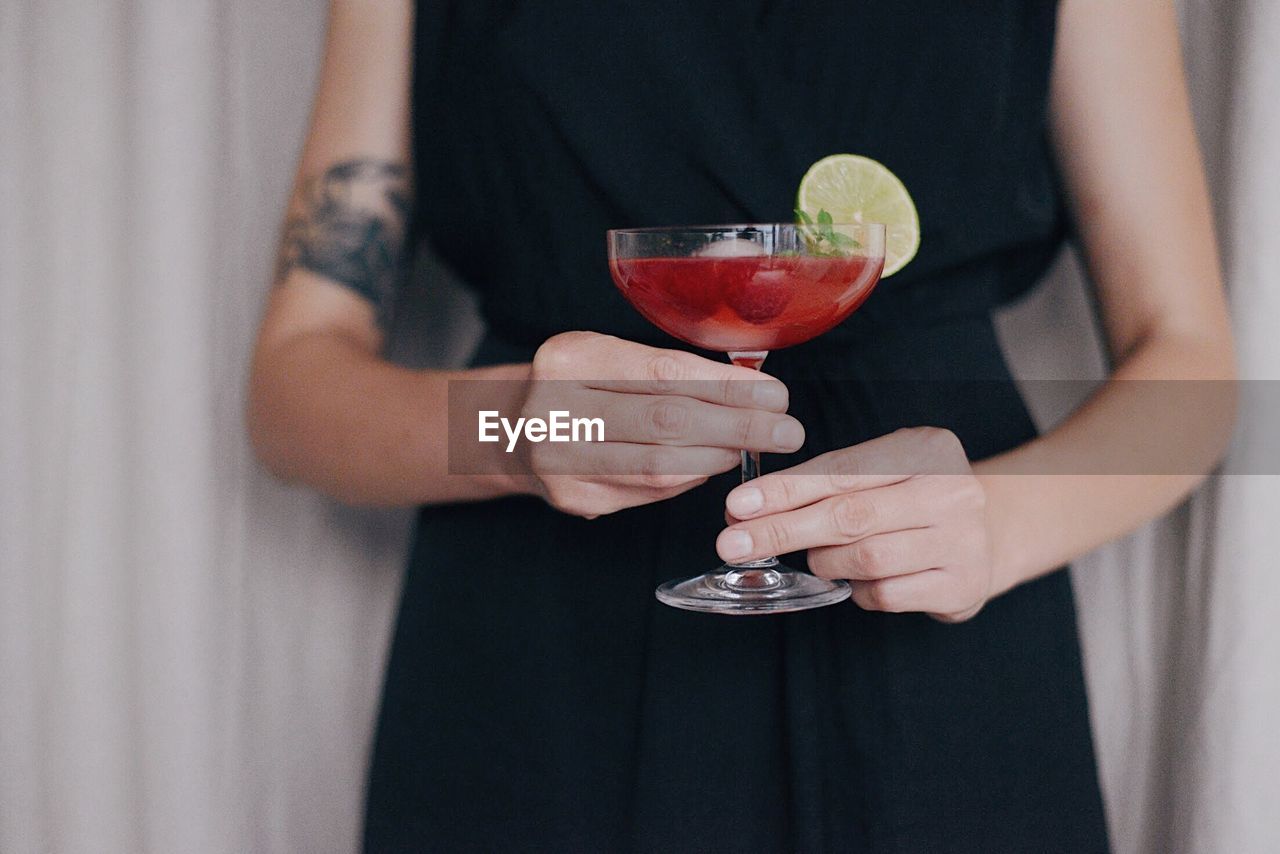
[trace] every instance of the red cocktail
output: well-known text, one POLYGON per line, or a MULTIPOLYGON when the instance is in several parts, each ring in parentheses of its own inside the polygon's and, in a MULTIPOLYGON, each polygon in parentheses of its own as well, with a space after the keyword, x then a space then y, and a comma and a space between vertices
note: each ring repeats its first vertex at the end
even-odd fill
MULTIPOLYGON (((848 317, 867 298, 883 273, 885 254, 885 226, 878 224, 834 224, 829 219, 818 224, 774 224, 615 230, 608 231, 609 264, 615 284, 642 315, 668 334, 700 348, 724 351, 734 363, 759 369, 770 350, 796 345, 824 333, 848 317)), ((689 579, 667 582, 658 588, 657 597, 666 604, 690 610, 743 614, 800 610, 830 604, 849 597, 845 582, 832 582, 782 567, 775 557, 743 564, 727 564, 715 571, 689 579)), ((758 475, 759 455, 742 452, 742 480, 758 475)))
POLYGON ((616 259, 612 262, 612 276, 629 301, 652 323, 677 338, 701 348, 722 351, 766 351, 791 346, 813 338, 843 321, 866 299, 879 279, 884 258, 852 254, 827 256, 663 257, 616 259))

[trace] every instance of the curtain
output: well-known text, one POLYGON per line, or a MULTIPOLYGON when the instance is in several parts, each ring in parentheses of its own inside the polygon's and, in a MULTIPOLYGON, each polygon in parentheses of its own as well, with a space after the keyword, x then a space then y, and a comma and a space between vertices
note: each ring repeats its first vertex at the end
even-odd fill
MULTIPOLYGON (((1271 272, 1280 259, 1274 235, 1280 224, 1280 171, 1272 153, 1280 144, 1280 53, 1280 5, 1271 0, 1231 3, 1214 0, 1186 0, 1180 7, 1190 91, 1215 203, 1245 389, 1240 433, 1224 469, 1182 506, 1127 538, 1081 559, 1073 566, 1095 737, 1113 844, 1117 851, 1156 854, 1262 853, 1280 851, 1280 733, 1272 719, 1280 703, 1280 588, 1268 539, 1280 511, 1280 477, 1273 476, 1274 442, 1265 431, 1279 422, 1264 385, 1280 376, 1280 301, 1271 272)), ((1102 352, 1078 259, 1069 252, 1032 298, 999 317, 1005 347, 1038 421, 1046 427, 1066 415, 1093 379, 1104 375, 1102 352)))
POLYGON ((0 430, 0 852, 347 852, 355 847, 366 749, 403 548, 406 515, 353 512, 274 482, 256 469, 242 433, 241 414, 249 348, 266 289, 278 221, 309 106, 326 4, 315 0, 100 0, 8 0, 0 5, 0 198, 0 430))
MULTIPOLYGON (((356 848, 365 764, 410 514, 351 510, 264 476, 252 460, 240 423, 249 346, 266 289, 278 218, 305 123, 323 27, 323 0, 98 0, 8 0, 0 5, 0 850, 6 854, 106 852, 350 852, 356 848)), ((1219 478, 1168 519, 1080 563, 1075 572, 1102 772, 1118 852, 1280 851, 1279 737, 1269 720, 1280 699, 1273 661, 1280 660, 1280 593, 1264 538, 1280 510, 1280 487, 1272 477, 1219 478)), ((1276 378, 1280 297, 1268 287, 1280 224, 1280 105, 1273 96, 1280 79, 1280 10, 1272 0, 1185 2, 1189 63, 1218 205, 1245 371, 1251 378, 1276 378)), ((1019 376, 1079 378, 1101 369, 1078 274, 1068 256, 1043 290, 1000 321, 1019 376)), ((427 352, 404 341, 396 353, 416 363, 457 358, 475 333, 473 320, 437 328, 427 352)), ((435 304, 412 309, 434 319, 468 314, 468 301, 428 262, 435 304)), ((1059 416, 1071 400, 1043 392, 1033 403, 1045 424, 1059 416)))

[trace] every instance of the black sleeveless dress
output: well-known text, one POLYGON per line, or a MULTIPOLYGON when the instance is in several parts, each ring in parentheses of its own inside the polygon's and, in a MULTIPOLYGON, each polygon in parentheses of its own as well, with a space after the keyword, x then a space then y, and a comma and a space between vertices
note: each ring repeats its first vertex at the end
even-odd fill
MULTIPOLYGON (((677 499, 585 522, 526 498, 424 509, 410 559, 374 748, 365 825, 366 851, 389 851, 1090 852, 1107 850, 1068 575, 1061 571, 994 600, 970 623, 946 626, 921 615, 870 614, 849 603, 787 616, 734 618, 675 611, 654 601, 656 583, 711 568, 731 473, 677 499)), ((912 189, 924 234, 920 256, 843 325, 811 343, 770 355, 767 369, 792 387, 792 411, 807 427, 807 446, 791 458, 765 458, 770 469, 912 424, 950 427, 976 460, 1030 439, 1035 431, 998 350, 989 311, 1032 286, 1061 243, 1066 225, 1043 130, 1056 4, 1037 0, 724 1, 460 0, 419 3, 414 115, 422 233, 479 294, 490 331, 476 362, 528 360, 541 341, 560 331, 586 328, 662 346, 683 346, 650 327, 616 292, 606 266, 604 231, 610 227, 789 220, 796 186, 809 164, 832 152, 859 152, 883 161, 912 189)))

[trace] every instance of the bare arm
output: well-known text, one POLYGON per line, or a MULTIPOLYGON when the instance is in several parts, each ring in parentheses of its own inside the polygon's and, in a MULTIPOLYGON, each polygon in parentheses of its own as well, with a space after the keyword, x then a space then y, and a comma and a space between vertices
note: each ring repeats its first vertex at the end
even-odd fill
MULTIPOLYGON (((450 373, 410 371, 382 360, 383 320, 405 270, 411 197, 408 110, 413 5, 407 0, 333 0, 321 79, 289 209, 275 285, 259 335, 253 363, 248 416, 249 432, 260 458, 274 472, 354 503, 394 504, 485 497, 519 490, 519 485, 504 477, 447 478, 445 401, 450 373)), ((519 379, 527 375, 527 365, 490 368, 484 375, 519 379)))
POLYGON ((1052 130, 1087 262, 1096 289, 1114 368, 1111 381, 1062 425, 1039 440, 975 467, 987 490, 1000 590, 1034 577, 1140 525, 1182 499, 1222 456, 1234 418, 1234 355, 1205 180, 1186 93, 1175 13, 1170 0, 1067 0, 1062 5, 1052 83, 1052 130), (1001 476, 1022 473, 1059 473, 1051 477, 1001 476), (1134 474, 1134 458, 1146 459, 1134 474))

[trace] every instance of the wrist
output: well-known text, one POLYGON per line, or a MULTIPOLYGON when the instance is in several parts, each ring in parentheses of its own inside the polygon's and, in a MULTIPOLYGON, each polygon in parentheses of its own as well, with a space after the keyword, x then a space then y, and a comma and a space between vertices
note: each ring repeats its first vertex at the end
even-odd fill
POLYGON ((427 404, 427 409, 412 420, 430 426, 420 433, 424 441, 422 451, 430 460, 425 466, 428 484, 422 500, 428 503, 457 500, 482 500, 541 494, 540 483, 530 469, 528 457, 520 443, 515 453, 506 453, 503 443, 476 442, 476 414, 482 410, 493 410, 514 418, 521 412, 529 392, 529 364, 496 365, 445 371, 431 370, 416 372, 423 389, 418 397, 427 404))
POLYGON ((990 554, 990 599, 999 596, 1027 580, 1025 546, 1021 538, 1017 535, 1018 527, 1010 518, 1010 504, 1005 481, 1007 477, 974 471, 986 494, 985 516, 990 554))

